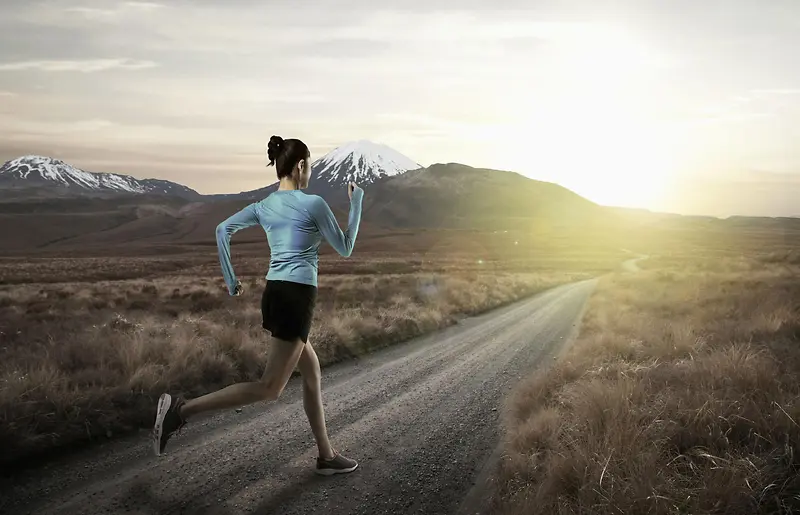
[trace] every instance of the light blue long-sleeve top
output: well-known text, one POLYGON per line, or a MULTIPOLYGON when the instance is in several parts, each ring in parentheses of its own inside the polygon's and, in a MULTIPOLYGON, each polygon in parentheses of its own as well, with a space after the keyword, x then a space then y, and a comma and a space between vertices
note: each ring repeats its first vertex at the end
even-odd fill
POLYGON ((305 194, 300 190, 277 190, 261 201, 249 205, 219 224, 216 229, 216 238, 222 273, 230 294, 234 294, 237 281, 231 262, 230 251, 230 240, 232 235, 241 229, 260 224, 265 231, 271 253, 269 268, 266 279, 288 281, 317 286, 318 264, 318 250, 324 237, 341 256, 349 257, 353 251, 360 223, 363 194, 363 189, 356 187, 351 199, 347 230, 341 230, 329 206, 321 196, 305 194))

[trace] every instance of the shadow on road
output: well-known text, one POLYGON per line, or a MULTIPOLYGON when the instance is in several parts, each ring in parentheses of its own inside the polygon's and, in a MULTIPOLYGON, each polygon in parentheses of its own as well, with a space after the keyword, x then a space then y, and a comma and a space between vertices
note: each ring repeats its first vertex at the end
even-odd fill
MULTIPOLYGON (((229 499, 252 487, 251 492, 259 490, 257 486, 251 486, 252 472, 242 467, 231 473, 222 474, 212 482, 203 485, 202 493, 196 497, 189 496, 180 500, 162 498, 156 490, 156 485, 151 484, 146 480, 141 480, 131 486, 125 495, 121 497, 119 502, 125 511, 133 511, 143 514, 161 515, 177 513, 199 515, 238 515, 245 511, 252 514, 265 515, 285 512, 286 507, 299 497, 326 486, 333 487, 343 478, 317 476, 312 470, 283 487, 261 493, 263 499, 253 508, 248 507, 228 506, 223 505, 219 498, 229 499), (239 490, 221 492, 222 487, 232 484, 240 485, 239 490)), ((270 471, 263 471, 266 476, 270 471)))

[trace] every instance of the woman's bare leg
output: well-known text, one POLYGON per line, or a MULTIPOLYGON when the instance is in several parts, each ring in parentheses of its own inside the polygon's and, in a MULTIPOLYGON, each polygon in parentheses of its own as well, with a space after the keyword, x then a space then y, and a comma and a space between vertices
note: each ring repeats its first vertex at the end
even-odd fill
POLYGON ((238 407, 256 402, 276 400, 281 394, 292 374, 304 349, 304 344, 299 338, 293 342, 286 341, 271 337, 269 354, 266 369, 260 381, 237 383, 212 393, 188 401, 180 408, 180 415, 185 419, 198 414, 215 410, 238 407))
POLYGON ((297 365, 303 377, 303 402, 305 411, 318 446, 319 456, 326 459, 332 458, 334 454, 327 432, 321 393, 321 371, 318 357, 310 343, 305 343, 297 365))

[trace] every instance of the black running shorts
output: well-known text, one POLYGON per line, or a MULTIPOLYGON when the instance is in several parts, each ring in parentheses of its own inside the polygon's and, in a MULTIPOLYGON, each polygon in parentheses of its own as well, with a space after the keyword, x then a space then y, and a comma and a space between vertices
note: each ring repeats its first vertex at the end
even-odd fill
POLYGON ((263 321, 262 326, 271 333, 273 337, 288 341, 294 341, 298 338, 307 343, 316 303, 317 291, 316 286, 287 281, 268 280, 262 296, 261 308, 263 321))

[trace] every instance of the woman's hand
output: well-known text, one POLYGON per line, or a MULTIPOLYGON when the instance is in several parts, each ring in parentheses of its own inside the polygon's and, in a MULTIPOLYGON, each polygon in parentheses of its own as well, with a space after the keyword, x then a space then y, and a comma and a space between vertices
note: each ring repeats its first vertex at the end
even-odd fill
POLYGON ((352 200, 352 197, 355 190, 358 187, 356 183, 351 181, 348 185, 348 195, 350 200, 352 200))

